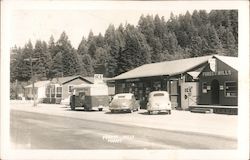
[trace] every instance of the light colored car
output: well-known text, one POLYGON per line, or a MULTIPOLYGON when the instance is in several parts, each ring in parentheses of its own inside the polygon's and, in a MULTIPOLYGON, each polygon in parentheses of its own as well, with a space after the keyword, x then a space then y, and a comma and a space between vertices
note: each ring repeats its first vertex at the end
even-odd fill
POLYGON ((149 114, 153 113, 155 111, 161 112, 162 111, 167 111, 168 114, 171 114, 171 103, 169 99, 169 95, 167 91, 154 91, 149 94, 149 97, 147 105, 147 110, 149 114))
POLYGON ((136 101, 135 96, 131 93, 124 93, 120 94, 116 94, 113 98, 109 106, 110 111, 113 113, 115 111, 128 111, 132 113, 134 111, 138 111, 140 107, 139 103, 136 101))

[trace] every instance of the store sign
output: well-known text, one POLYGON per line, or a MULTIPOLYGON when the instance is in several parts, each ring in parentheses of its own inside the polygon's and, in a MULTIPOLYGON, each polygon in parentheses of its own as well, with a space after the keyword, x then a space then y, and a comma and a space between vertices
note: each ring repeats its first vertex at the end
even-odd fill
POLYGON ((94 84, 98 84, 103 83, 103 74, 94 74, 94 84))
POLYGON ((204 72, 203 71, 202 76, 206 77, 213 76, 227 76, 232 75, 232 74, 231 70, 224 70, 224 71, 210 72, 204 72))
POLYGON ((216 63, 216 59, 214 58, 210 58, 208 61, 210 65, 210 69, 214 72, 216 71, 216 67, 217 67, 216 63))
POLYGON ((184 89, 184 90, 186 94, 184 94, 190 96, 188 97, 192 96, 192 90, 193 86, 190 86, 184 89))

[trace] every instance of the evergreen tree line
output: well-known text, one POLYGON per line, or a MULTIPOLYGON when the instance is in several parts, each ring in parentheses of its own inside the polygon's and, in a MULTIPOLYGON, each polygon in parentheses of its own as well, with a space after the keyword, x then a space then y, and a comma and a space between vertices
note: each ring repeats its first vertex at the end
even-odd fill
POLYGON ((238 14, 237 10, 213 10, 208 13, 204 10, 195 10, 191 15, 188 11, 186 14, 176 16, 171 13, 170 19, 166 20, 158 15, 141 15, 139 20, 137 26, 129 24, 124 25, 120 24, 116 29, 111 23, 104 34, 94 35, 91 30, 87 38, 83 37, 77 49, 72 46, 67 34, 64 31, 56 42, 52 35, 48 43, 41 40, 37 40, 34 46, 30 41, 22 47, 13 47, 11 51, 11 60, 10 64, 11 78, 12 82, 16 80, 23 81, 28 81, 31 77, 31 66, 37 81, 40 80, 50 79, 56 77, 62 77, 76 75, 91 76, 95 73, 103 74, 107 77, 112 77, 144 64, 176 59, 216 54, 234 56, 238 56, 238 14))

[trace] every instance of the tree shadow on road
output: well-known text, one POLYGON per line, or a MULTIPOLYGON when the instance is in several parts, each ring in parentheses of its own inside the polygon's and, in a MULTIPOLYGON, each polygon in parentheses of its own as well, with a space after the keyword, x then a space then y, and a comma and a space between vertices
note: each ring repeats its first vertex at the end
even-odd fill
POLYGON ((148 111, 144 111, 146 112, 140 112, 139 114, 143 115, 147 115, 151 116, 156 115, 168 115, 168 113, 166 112, 156 112, 152 114, 149 114, 148 111))
POLYGON ((131 114, 130 112, 126 112, 118 111, 120 112, 117 111, 112 113, 111 111, 106 111, 105 114, 131 114))
POLYGON ((99 112, 101 111, 93 110, 84 110, 83 108, 81 109, 77 109, 73 110, 69 109, 65 109, 65 111, 71 111, 74 112, 72 111, 81 112, 99 112))

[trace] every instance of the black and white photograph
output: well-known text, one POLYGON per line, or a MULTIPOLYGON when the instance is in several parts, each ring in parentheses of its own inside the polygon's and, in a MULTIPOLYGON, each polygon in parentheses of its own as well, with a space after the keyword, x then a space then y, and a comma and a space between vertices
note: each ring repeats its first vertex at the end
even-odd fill
POLYGON ((1 150, 0 160, 21 159, 131 159, 231 159, 249 159, 249 1, 105 1, 50 1, 46 0, 36 1, 3 1, 1 3, 1 71, 1 150))

